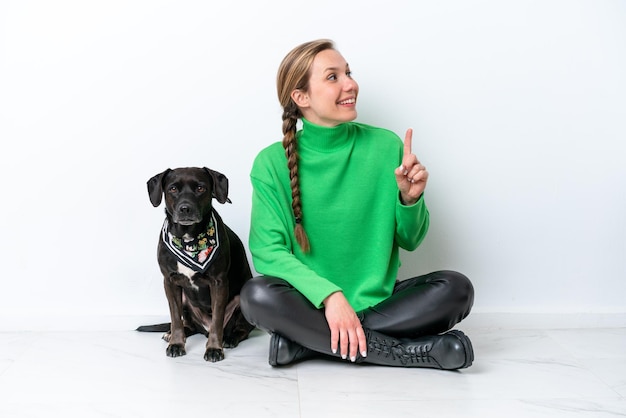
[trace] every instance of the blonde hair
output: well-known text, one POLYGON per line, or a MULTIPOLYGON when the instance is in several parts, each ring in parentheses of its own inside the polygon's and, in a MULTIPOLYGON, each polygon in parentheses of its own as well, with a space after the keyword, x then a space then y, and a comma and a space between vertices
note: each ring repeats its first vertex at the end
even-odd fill
POLYGON ((326 39, 321 39, 304 43, 294 48, 288 53, 280 64, 277 76, 277 90, 279 102, 283 108, 282 120, 283 119, 282 129, 284 137, 282 142, 287 157, 292 195, 292 209, 295 220, 295 227, 294 232, 296 239, 304 253, 310 252, 310 244, 303 226, 303 215, 299 182, 297 140, 296 136, 298 119, 303 118, 301 111, 291 97, 291 93, 295 90, 307 91, 311 65, 314 59, 319 52, 329 49, 335 49, 333 41, 326 39))

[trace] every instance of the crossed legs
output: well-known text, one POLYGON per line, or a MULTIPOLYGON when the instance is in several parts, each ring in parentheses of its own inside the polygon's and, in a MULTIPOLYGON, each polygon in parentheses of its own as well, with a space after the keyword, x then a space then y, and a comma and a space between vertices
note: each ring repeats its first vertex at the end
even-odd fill
MULTIPOLYGON (((378 358, 378 364, 408 366, 404 363, 420 364, 424 367, 453 368, 468 367, 473 359, 471 344, 466 336, 458 331, 446 332, 468 315, 472 307, 474 294, 472 285, 468 278, 457 272, 444 270, 413 278, 397 283, 391 296, 377 305, 357 313, 368 338, 368 356, 358 361, 376 363, 378 358), (449 351, 453 351, 454 365, 441 357, 446 356, 449 351), (390 361, 397 358, 402 361, 390 361), (369 356, 370 352, 378 355, 369 356)), ((247 320, 258 328, 285 339, 283 345, 293 342, 298 349, 292 351, 302 353, 300 346, 317 353, 338 357, 330 348, 330 333, 323 310, 315 307, 299 292, 285 281, 276 277, 259 276, 249 281, 241 291, 241 309, 247 320)), ((278 350, 280 341, 273 337, 272 343, 278 350)))

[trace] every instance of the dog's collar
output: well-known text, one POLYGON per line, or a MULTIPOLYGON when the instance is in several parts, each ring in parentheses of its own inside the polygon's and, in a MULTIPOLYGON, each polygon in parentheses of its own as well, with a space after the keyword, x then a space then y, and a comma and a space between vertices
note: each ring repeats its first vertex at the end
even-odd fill
POLYGON ((176 257, 179 262, 197 272, 205 272, 214 258, 220 245, 219 235, 216 226, 216 221, 214 212, 212 212, 204 232, 193 238, 188 239, 186 238, 173 236, 169 229, 169 223, 167 218, 165 219, 162 230, 162 241, 171 253, 176 257))

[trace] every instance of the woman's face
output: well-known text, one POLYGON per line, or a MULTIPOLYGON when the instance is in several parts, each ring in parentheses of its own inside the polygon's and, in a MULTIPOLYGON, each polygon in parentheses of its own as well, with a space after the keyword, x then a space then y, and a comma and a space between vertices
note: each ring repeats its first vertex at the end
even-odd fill
POLYGON ((344 122, 352 121, 357 117, 356 102, 359 86, 352 78, 349 65, 337 50, 327 49, 317 54, 311 66, 308 91, 295 90, 292 94, 292 98, 300 109, 305 119, 317 125, 332 127, 344 122))

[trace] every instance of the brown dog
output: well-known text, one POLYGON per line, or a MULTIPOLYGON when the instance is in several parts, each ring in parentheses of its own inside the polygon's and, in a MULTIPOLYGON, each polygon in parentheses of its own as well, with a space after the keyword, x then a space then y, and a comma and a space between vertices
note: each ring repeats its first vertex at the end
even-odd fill
POLYGON ((138 331, 159 331, 170 330, 162 337, 169 343, 166 352, 167 356, 174 357, 185 355, 185 341, 187 336, 200 332, 208 337, 204 359, 213 363, 224 359, 223 347, 232 348, 248 337, 254 327, 245 320, 239 307, 239 293, 242 286, 252 275, 244 247, 240 239, 223 221, 212 205, 213 197, 221 204, 228 202, 228 180, 223 174, 207 168, 188 167, 167 170, 150 178, 147 183, 150 201, 154 207, 158 207, 164 196, 166 217, 158 242, 158 263, 164 278, 165 291, 169 306, 171 323, 138 327, 138 331))

